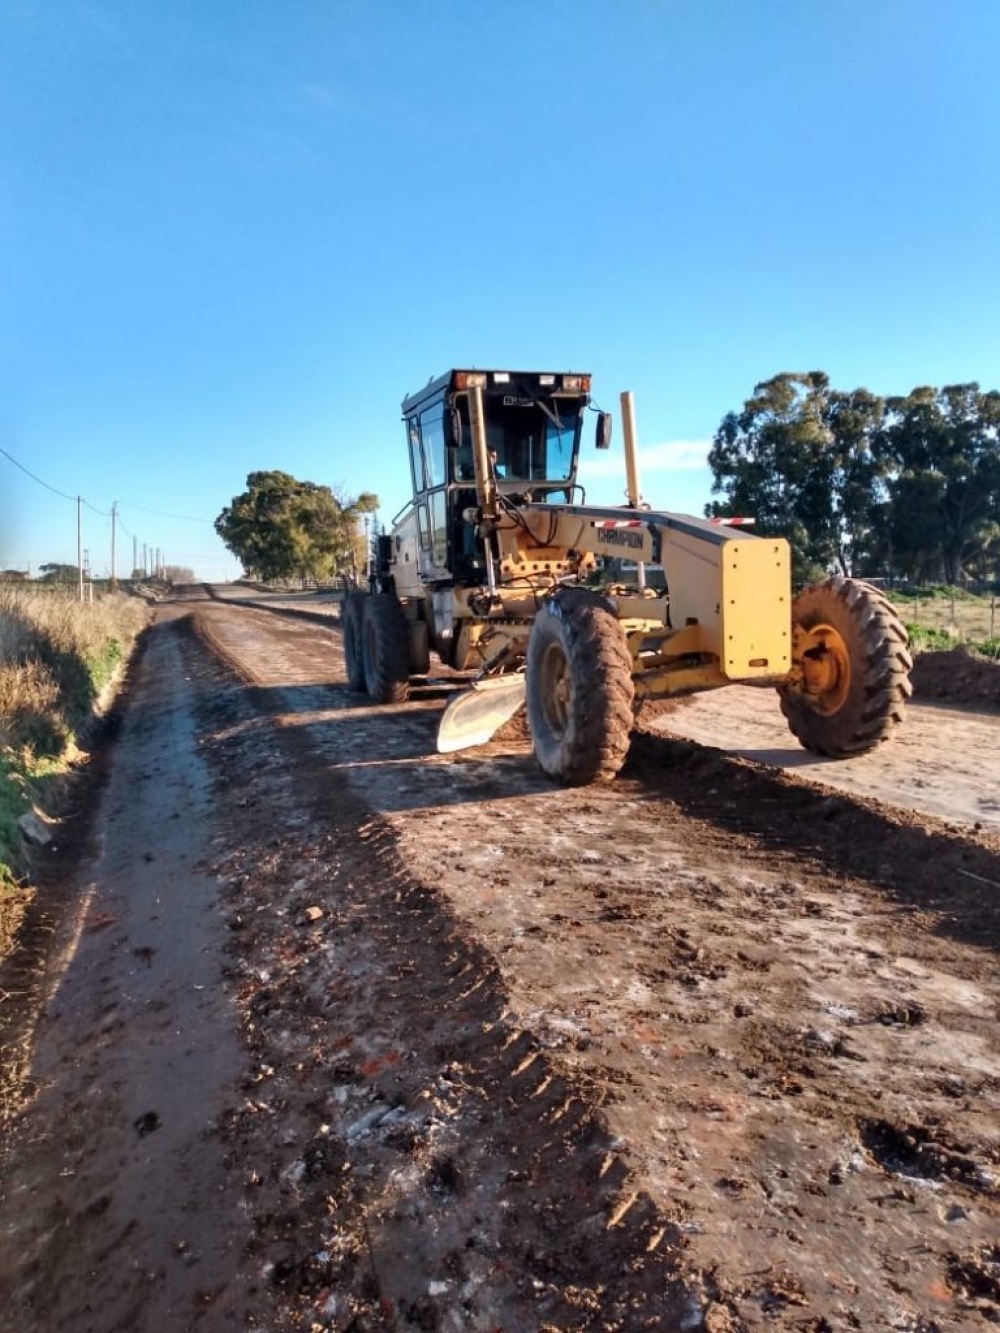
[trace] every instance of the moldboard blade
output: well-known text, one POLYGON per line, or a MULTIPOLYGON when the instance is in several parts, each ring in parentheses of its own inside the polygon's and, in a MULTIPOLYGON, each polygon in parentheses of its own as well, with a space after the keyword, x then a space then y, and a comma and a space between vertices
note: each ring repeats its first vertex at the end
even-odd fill
POLYGON ((525 705, 525 676, 521 674, 483 679, 460 694, 446 707, 438 730, 437 749, 439 753, 451 753, 488 742, 498 730, 525 705))

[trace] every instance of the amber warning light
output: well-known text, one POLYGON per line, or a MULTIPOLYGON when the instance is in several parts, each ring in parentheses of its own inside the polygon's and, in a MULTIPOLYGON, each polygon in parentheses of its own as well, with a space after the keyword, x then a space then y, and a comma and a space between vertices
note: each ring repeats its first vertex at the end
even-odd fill
POLYGON ((456 373, 455 380, 457 389, 466 389, 474 387, 486 388, 487 378, 485 372, 474 372, 460 371, 456 373))

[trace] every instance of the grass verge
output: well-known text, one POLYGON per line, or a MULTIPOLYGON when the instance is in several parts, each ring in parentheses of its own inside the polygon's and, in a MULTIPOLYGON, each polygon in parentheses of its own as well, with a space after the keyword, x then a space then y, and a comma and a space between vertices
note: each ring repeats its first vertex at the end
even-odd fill
POLYGON ((105 692, 129 654, 149 614, 145 603, 123 594, 107 594, 83 605, 62 590, 16 588, 0 589, 0 959, 10 952, 31 897, 26 840, 20 821, 31 808, 45 809, 86 741, 105 692))

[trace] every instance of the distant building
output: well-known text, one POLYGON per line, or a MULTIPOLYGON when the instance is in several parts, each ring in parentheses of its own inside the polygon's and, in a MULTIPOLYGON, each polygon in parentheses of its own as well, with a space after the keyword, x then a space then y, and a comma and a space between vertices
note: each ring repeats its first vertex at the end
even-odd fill
POLYGON ((20 570, 2 570, 0 573, 0 582, 24 582, 28 580, 28 574, 20 570))

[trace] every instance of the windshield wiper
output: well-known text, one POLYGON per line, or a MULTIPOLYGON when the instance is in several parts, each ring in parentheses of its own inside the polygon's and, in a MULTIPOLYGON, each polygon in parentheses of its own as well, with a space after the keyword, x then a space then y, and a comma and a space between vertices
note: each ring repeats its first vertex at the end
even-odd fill
POLYGON ((561 420, 542 399, 538 398, 524 383, 518 382, 516 386, 521 392, 531 400, 533 404, 540 408, 556 428, 560 436, 567 427, 561 420))

